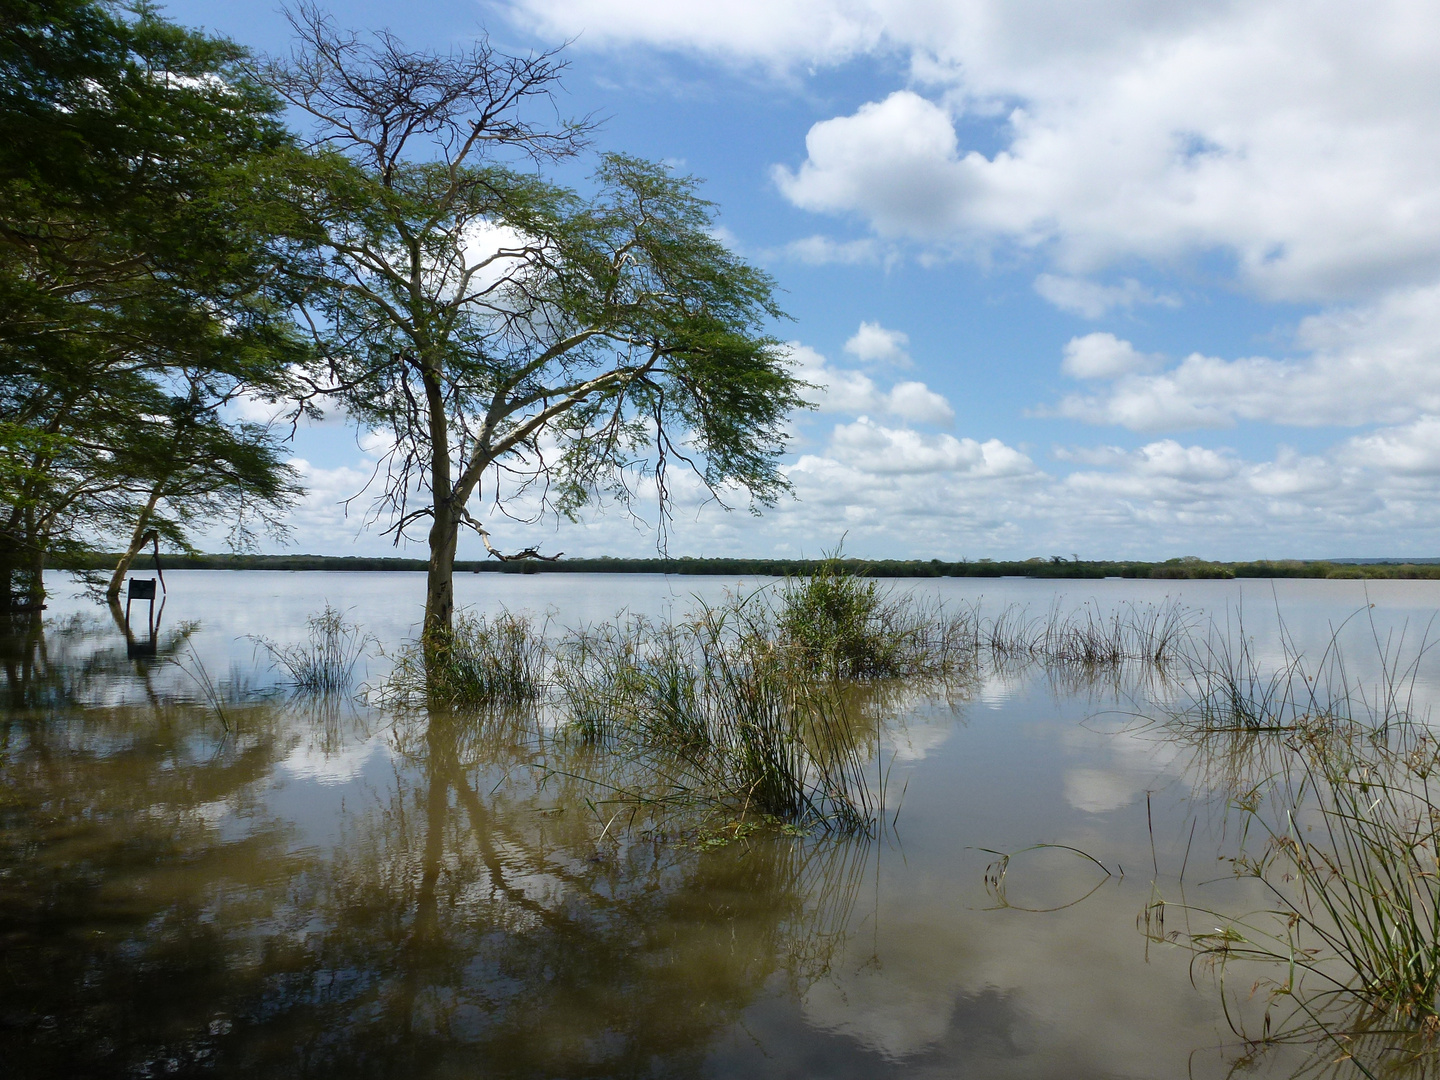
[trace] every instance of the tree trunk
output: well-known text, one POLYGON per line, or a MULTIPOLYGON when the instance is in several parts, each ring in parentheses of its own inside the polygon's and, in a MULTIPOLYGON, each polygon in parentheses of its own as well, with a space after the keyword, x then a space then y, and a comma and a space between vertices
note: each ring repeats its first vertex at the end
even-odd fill
POLYGON ((45 542, 38 532, 33 510, 26 509, 26 546, 25 555, 28 561, 29 579, 27 583, 28 605, 31 609, 37 611, 42 608, 45 595, 43 576, 46 557, 45 542))
POLYGON ((140 514, 132 534, 129 546, 118 562, 107 589, 107 602, 114 603, 118 600, 126 576, 135 558, 149 537, 147 527, 160 497, 160 487, 157 483, 140 514))
POLYGON ((423 636, 428 640, 448 635, 453 628, 454 600, 453 572, 458 540, 458 520, 448 503, 437 499, 434 519, 429 536, 430 557, 428 567, 426 607, 423 636))
POLYGON ((10 530, 0 530, 0 615, 7 614, 15 607, 14 585, 17 568, 17 540, 10 530))
POLYGON ((453 589, 453 570, 458 538, 459 515, 452 488, 448 421, 439 364, 423 359, 420 368, 426 398, 430 444, 430 484, 433 500, 433 516, 429 539, 430 556, 428 566, 426 612, 422 636, 429 660, 434 646, 453 631, 454 596, 453 589))

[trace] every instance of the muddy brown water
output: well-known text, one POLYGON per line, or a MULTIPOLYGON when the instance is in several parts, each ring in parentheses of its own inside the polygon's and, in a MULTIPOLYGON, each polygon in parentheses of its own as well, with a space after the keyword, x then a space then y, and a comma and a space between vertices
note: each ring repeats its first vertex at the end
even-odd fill
MULTIPOLYGON (((59 576, 38 634, 6 646, 0 738, 0 1071, 7 1077, 149 1076, 458 1077, 1224 1077, 1243 1052, 1223 1013, 1217 981, 1186 950, 1147 938, 1140 917, 1155 896, 1237 914, 1265 906, 1256 884, 1228 874, 1234 817, 1224 807, 1236 761, 1138 721, 1157 710, 1142 680, 1092 680, 1036 667, 986 668, 964 686, 894 694, 875 755, 887 774, 887 821, 872 837, 787 836, 770 830, 712 850, 616 822, 601 796, 565 770, 541 769, 523 726, 494 718, 386 714, 349 699, 321 701, 276 692, 277 675, 247 635, 294 642, 326 601, 346 610, 391 653, 414 631, 424 594, 420 574, 173 572, 154 658, 129 656, 117 626, 59 576), (994 855, 1038 844, 1062 845, 1015 854, 999 893, 985 879, 994 855)), ((1176 601, 1223 624, 1240 618, 1265 662, 1280 662, 1279 617, 1302 647, 1320 650, 1338 625, 1356 678, 1376 676, 1374 638, 1403 628, 1413 644, 1440 605, 1440 582, 1054 582, 947 580, 887 583, 993 612, 1176 601)), ((479 610, 530 610, 558 627, 601 621, 624 609, 661 618, 758 582, 649 576, 463 576, 458 600, 479 610)), ((1289 1047, 1262 1056, 1262 1073, 1286 1076, 1325 1057, 1325 1048, 1289 1047)), ((1440 690, 1427 666, 1415 683, 1422 707, 1440 690)), ((373 650, 360 681, 383 677, 386 659, 373 650)))

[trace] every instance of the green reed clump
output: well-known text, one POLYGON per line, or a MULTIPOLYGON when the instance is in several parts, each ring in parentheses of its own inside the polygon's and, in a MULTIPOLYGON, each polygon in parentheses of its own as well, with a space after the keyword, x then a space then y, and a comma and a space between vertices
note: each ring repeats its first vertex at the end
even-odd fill
POLYGON ((1253 640, 1245 635, 1242 624, 1235 635, 1227 628, 1223 634, 1213 624, 1208 635, 1186 659, 1189 675, 1189 699, 1181 713, 1207 727, 1259 730, 1278 730, 1297 727, 1316 717, 1335 717, 1347 705, 1345 694, 1329 694, 1325 672, 1305 663, 1304 656, 1292 648, 1288 638, 1283 636, 1283 657, 1280 665, 1264 665, 1256 652, 1253 640))
POLYGON ((1178 661, 1190 652, 1193 613, 1171 601, 1161 604, 1130 603, 1106 613, 1094 601, 1066 613, 1057 602, 1043 618, 1030 619, 1025 608, 1013 605, 991 618, 978 621, 976 639, 995 661, 1020 661, 1097 668, 1139 662, 1164 666, 1178 661))
POLYGON ((875 581, 846 573, 838 559, 828 559, 809 577, 788 579, 776 596, 773 629, 778 644, 790 651, 792 662, 836 679, 880 679, 921 674, 938 674, 973 659, 976 645, 976 621, 972 612, 949 613, 938 603, 927 604, 907 595, 896 596, 875 581))
POLYGON ((637 799, 683 811, 706 809, 851 830, 867 829, 875 812, 866 770, 871 756, 866 740, 857 736, 837 681, 818 675, 778 639, 774 614, 764 597, 753 596, 701 609, 685 621, 657 626, 639 618, 573 635, 557 649, 554 671, 560 702, 575 736, 636 767, 632 776, 615 778, 613 786, 637 799))
POLYGON ((375 694, 379 704, 400 707, 427 705, 462 708, 537 701, 546 690, 545 666, 548 651, 543 635, 527 616, 504 612, 492 617, 458 613, 451 631, 435 633, 400 650, 390 672, 375 694))
POLYGON ((649 648, 636 667, 637 719, 652 740, 682 747, 703 747, 711 738, 703 703, 703 678, 696 662, 696 649, 691 627, 666 624, 655 628, 649 639, 649 648))
POLYGON ((877 581, 844 574, 834 562, 826 561, 812 577, 788 580, 780 592, 777 630, 781 641, 796 653, 798 661, 836 678, 873 678, 897 675, 906 649, 906 627, 901 625, 896 605, 887 603, 877 581))
POLYGON ((342 612, 327 603, 322 611, 307 618, 308 642, 283 646, 263 636, 252 636, 251 640, 268 653, 273 663, 287 673, 293 686, 302 691, 324 694, 341 692, 351 686, 356 666, 374 639, 363 632, 358 624, 348 621, 342 612))
MULTIPOLYGON (((1273 859, 1282 865, 1281 890, 1286 907, 1353 972, 1351 990, 1375 1012, 1412 1026, 1435 1021, 1440 987, 1440 857, 1436 857, 1440 808, 1432 782, 1440 762, 1434 740, 1425 733, 1398 746, 1353 736, 1342 739, 1315 732, 1309 738, 1305 778, 1315 794, 1324 829, 1308 834, 1292 824, 1287 834, 1275 834, 1273 859), (1282 880, 1290 872, 1297 889, 1282 880)), ((1261 865, 1255 869, 1268 882, 1275 881, 1274 869, 1261 865)))

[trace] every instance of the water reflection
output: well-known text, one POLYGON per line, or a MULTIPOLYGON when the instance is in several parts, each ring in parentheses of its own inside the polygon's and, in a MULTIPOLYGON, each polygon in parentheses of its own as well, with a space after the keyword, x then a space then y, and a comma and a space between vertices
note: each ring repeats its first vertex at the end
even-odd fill
POLYGON ((198 1062, 214 1051, 214 1030, 237 997, 259 991, 254 965, 240 962, 235 937, 286 902, 285 876, 301 868, 288 846, 291 825, 266 812, 259 794, 276 759, 277 740, 271 716, 252 709, 243 735, 224 735, 208 710, 190 704, 75 710, 48 708, 9 715, 3 729, 3 784, 0 788, 0 932, 6 964, 0 994, 7 1068, 18 1076, 164 1071, 165 1062, 198 1062))
MULTIPOLYGON (((731 1025, 774 975, 803 986, 825 970, 834 940, 845 932, 858 848, 782 837, 705 855, 672 845, 628 837, 597 844, 594 820, 564 778, 539 785, 524 765, 534 748, 512 716, 480 724, 438 715, 395 732, 404 767, 389 792, 351 820, 345 842, 315 900, 331 923, 307 939, 317 985, 329 987, 309 1024, 332 1040, 359 1015, 374 1035, 388 1034, 358 1062, 389 1072, 443 1060, 450 1067, 499 1069, 504 1075, 685 1075, 699 1066, 717 1033, 731 1025)), ((338 1041, 351 1045, 369 1040, 353 1031, 338 1041)))
POLYGON ((1155 895, 1213 910, 1257 910, 1264 893, 1217 861, 1234 839, 1232 800, 1276 771, 1275 740, 1240 731, 1179 731, 1135 721, 1181 699, 1169 673, 1152 667, 982 665, 942 688, 889 684, 852 701, 854 714, 901 811, 897 826, 866 842, 763 833, 705 852, 623 817, 586 778, 626 767, 557 736, 553 724, 526 712, 382 714, 343 696, 287 697, 250 658, 246 633, 296 641, 324 594, 286 599, 286 631, 251 617, 261 604, 214 605, 201 628, 186 590, 178 588, 151 657, 129 646, 149 636, 102 610, 10 626, 3 643, 5 709, 0 719, 0 1059, 14 1076, 87 1075, 906 1076, 1062 1077, 1224 1075, 1239 1062, 1273 1075, 1332 1067, 1336 1055, 1312 1045, 1244 1060, 1207 976, 1178 948, 1135 925, 1155 895), (1118 871, 1110 878, 1060 848, 1040 849, 1011 864, 1001 907, 984 889, 985 848, 1013 851, 1038 843, 1071 845, 1118 871))
MULTIPOLYGON (((222 1073, 426 1075, 462 1070, 501 1075, 685 1075, 698 1069, 714 1042, 777 976, 799 993, 823 973, 847 922, 866 848, 791 837, 759 837, 710 854, 617 832, 600 843, 579 782, 528 768, 536 750, 532 717, 411 715, 392 723, 336 700, 255 704, 234 710, 227 726, 203 703, 173 701, 97 708, 73 692, 46 698, 44 708, 6 716, 0 858, 6 980, 0 980, 4 1056, 14 1075, 222 1073), (273 804, 276 772, 301 749, 315 760, 329 759, 383 738, 389 778, 343 804, 334 847, 315 846, 273 804)), ((91 653, 88 680, 116 656, 91 653)), ((34 661, 23 698, 36 704, 34 661)))

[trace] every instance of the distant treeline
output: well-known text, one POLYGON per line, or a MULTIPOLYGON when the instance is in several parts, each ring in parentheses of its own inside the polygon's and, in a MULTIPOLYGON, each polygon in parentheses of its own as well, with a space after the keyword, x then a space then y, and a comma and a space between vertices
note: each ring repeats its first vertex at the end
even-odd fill
MULTIPOLYGON (((835 565, 860 577, 1013 577, 1071 579, 1131 578, 1136 579, 1207 579, 1262 578, 1440 579, 1440 564, 1387 561, 1373 563, 1290 560, 1221 563, 1186 557, 1159 562, 1077 560, 1056 558, 1019 561, 869 560, 844 557, 835 565)), ((737 577, 766 576, 803 576, 813 573, 824 561, 811 559, 712 558, 638 559, 603 557, 562 559, 557 561, 456 561, 456 572, 523 573, 614 573, 703 575, 737 577)), ((300 555, 163 555, 162 568, 300 571, 425 571, 428 563, 421 559, 300 555)), ((59 568, 73 570, 100 569, 114 565, 114 555, 96 554, 62 562, 59 568)), ((143 571, 151 560, 142 556, 135 567, 143 571)))

